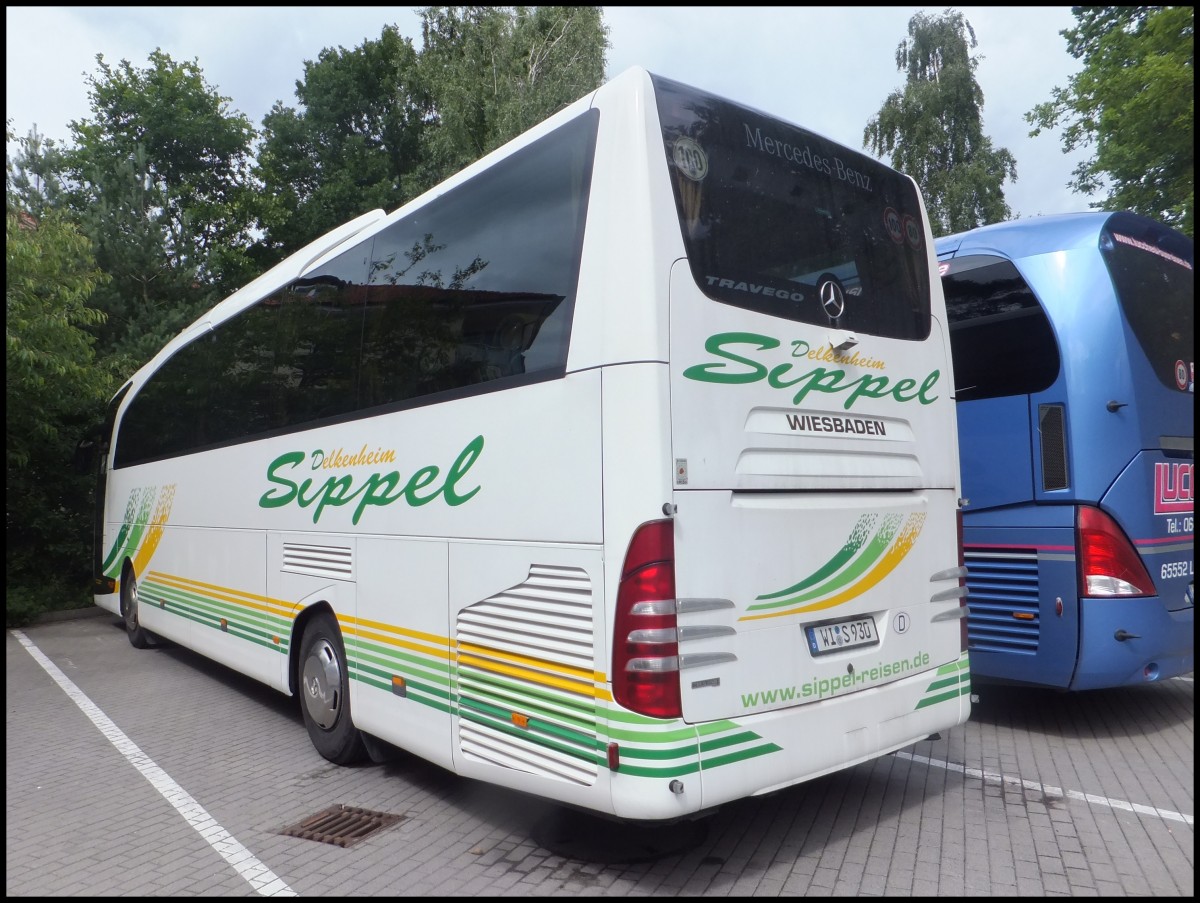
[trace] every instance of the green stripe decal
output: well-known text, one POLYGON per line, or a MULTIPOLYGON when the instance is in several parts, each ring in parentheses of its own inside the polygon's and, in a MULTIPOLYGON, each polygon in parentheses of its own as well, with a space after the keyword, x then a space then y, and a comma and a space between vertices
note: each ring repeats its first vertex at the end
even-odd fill
POLYGON ((107 576, 114 576, 112 572, 114 563, 118 560, 119 554, 128 536, 131 527, 129 523, 123 523, 106 558, 101 567, 101 572, 107 576))
POLYGON ((290 642, 291 620, 240 605, 184 591, 147 579, 139 587, 142 604, 153 605, 198 624, 222 631, 221 620, 227 622, 223 632, 279 652, 287 652, 290 642))
POLYGON ((782 748, 772 743, 767 742, 760 746, 737 753, 703 759, 702 766, 705 770, 748 760, 759 756, 782 751, 782 748))
POLYGON ((847 563, 865 543, 870 529, 877 517, 872 513, 861 517, 854 527, 845 545, 824 565, 808 577, 789 588, 771 593, 758 596, 760 600, 773 599, 806 589, 833 574, 847 563))
POLYGON ((620 750, 622 759, 631 758, 642 760, 668 760, 694 756, 696 752, 696 745, 693 737, 693 743, 678 745, 668 748, 659 747, 651 748, 640 747, 631 745, 623 745, 620 750))
POLYGON ((677 777, 695 773, 700 770, 700 764, 695 761, 685 763, 669 768, 655 768, 629 765, 623 760, 628 751, 622 747, 621 753, 622 759, 618 770, 620 774, 642 777, 661 778, 677 777))
POLYGON ((550 714, 573 720, 581 725, 595 723, 597 709, 594 699, 581 697, 560 691, 556 692, 549 689, 498 676, 474 667, 464 667, 460 665, 457 674, 460 691, 471 695, 485 696, 497 702, 521 711, 528 710, 550 714))
MULTIPOLYGON (((606 747, 610 741, 620 743, 620 774, 658 779, 684 776, 781 751, 780 747, 729 719, 691 726, 678 719, 657 719, 630 712, 605 699, 605 684, 555 685, 549 671, 545 683, 459 664, 449 639, 405 634, 400 627, 379 624, 372 632, 394 631, 394 643, 359 636, 348 626, 342 636, 347 650, 349 676, 364 691, 395 695, 394 678, 403 678, 403 700, 463 720, 516 742, 601 769, 607 766, 606 747), (514 722, 514 715, 524 716, 522 727, 514 722)), ((142 603, 208 628, 225 632, 229 638, 288 655, 294 619, 285 613, 268 610, 286 604, 216 586, 210 591, 181 577, 154 574, 139 585, 142 603)), ((926 694, 931 705, 936 694, 932 685, 926 694)))
MULTIPOLYGON (((598 747, 599 743, 592 733, 585 733, 542 719, 529 717, 527 730, 550 734, 575 743, 591 747, 598 747)), ((494 706, 480 700, 460 696, 459 701, 460 708, 465 718, 467 708, 482 717, 494 719, 500 724, 511 725, 511 709, 494 706)))
POLYGON ((459 715, 464 719, 536 745, 551 749, 574 758, 583 760, 596 765, 603 764, 604 758, 598 755, 589 754, 578 747, 555 742, 543 734, 536 734, 515 726, 511 722, 486 718, 469 709, 460 709, 459 715))
POLYGON ((934 697, 922 699, 915 708, 920 709, 934 704, 953 699, 969 694, 971 690, 969 685, 934 697))
MULTIPOLYGON (((829 595, 853 582, 884 556, 896 535, 903 520, 903 515, 893 514, 884 518, 877 533, 866 546, 860 557, 850 563, 846 568, 824 583, 805 593, 780 599, 776 601, 750 605, 746 611, 767 610, 801 603, 829 595)), ((859 530, 863 525, 861 519, 855 530, 859 530)), ((768 597, 777 597, 780 593, 771 593, 768 597)), ((822 569, 829 567, 828 563, 822 569)), ((810 582, 806 580, 802 584, 810 582)))
POLYGON ((964 652, 958 660, 940 666, 935 670, 936 677, 929 685, 916 706, 917 710, 946 701, 954 700, 971 692, 969 664, 969 656, 964 652))

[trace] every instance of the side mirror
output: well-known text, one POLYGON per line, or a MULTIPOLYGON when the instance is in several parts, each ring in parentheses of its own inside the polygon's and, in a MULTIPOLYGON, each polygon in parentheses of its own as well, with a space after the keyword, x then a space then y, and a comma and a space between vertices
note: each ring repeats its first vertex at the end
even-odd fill
POLYGON ((79 441, 74 452, 72 465, 75 474, 84 475, 92 473, 95 467, 97 459, 97 443, 95 437, 86 437, 79 441))

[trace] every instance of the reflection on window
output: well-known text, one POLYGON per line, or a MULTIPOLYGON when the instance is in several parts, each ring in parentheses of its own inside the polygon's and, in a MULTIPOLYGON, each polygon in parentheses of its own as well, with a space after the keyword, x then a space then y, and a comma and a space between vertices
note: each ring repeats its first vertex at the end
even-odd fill
POLYGON ((953 259, 952 270, 943 277, 957 397, 961 401, 1032 393, 1047 389, 1057 377, 1060 362, 1057 343, 1045 311, 1015 266, 1009 260, 993 257, 972 257, 953 259))
POLYGON ((928 258, 920 199, 911 181, 868 157, 799 128, 663 78, 653 78, 667 162, 692 275, 700 289, 716 301, 796 321, 918 341, 928 336, 930 327, 928 258), (841 314, 833 319, 821 302, 820 291, 826 283, 838 287, 845 304, 841 314))
POLYGON ((382 411, 388 407, 422 404, 564 374, 598 116, 591 110, 339 255, 332 261, 234 317, 176 353, 135 396, 118 436, 116 467, 382 411))
POLYGON ((1161 383, 1172 390, 1180 389, 1176 374, 1178 362, 1194 362, 1194 246, 1187 237, 1154 221, 1119 211, 1107 222, 1101 248, 1121 306, 1139 344, 1161 383))

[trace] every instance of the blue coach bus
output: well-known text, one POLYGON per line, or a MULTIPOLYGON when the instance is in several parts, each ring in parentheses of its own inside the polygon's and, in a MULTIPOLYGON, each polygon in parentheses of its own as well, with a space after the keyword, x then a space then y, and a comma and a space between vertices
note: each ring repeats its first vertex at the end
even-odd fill
POLYGON ((1194 663, 1194 241, 1151 219, 1123 211, 1046 216, 993 225, 942 238, 937 243, 952 343, 964 496, 964 548, 970 588, 968 630, 972 676, 978 681, 1083 690, 1154 682, 1192 671, 1194 663))

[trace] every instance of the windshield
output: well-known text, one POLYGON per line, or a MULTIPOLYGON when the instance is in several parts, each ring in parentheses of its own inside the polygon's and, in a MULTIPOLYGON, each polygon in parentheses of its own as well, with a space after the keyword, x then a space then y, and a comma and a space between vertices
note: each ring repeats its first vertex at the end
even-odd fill
POLYGON ((797 321, 889 337, 922 340, 930 331, 928 250, 919 196, 912 181, 878 162, 807 131, 661 77, 654 77, 662 133, 685 244, 695 282, 713 300, 797 321))

